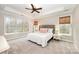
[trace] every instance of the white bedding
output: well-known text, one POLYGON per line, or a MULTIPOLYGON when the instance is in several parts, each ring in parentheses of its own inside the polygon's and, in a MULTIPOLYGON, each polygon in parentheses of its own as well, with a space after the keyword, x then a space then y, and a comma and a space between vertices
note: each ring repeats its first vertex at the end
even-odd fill
POLYGON ((8 43, 4 36, 0 36, 0 53, 4 51, 9 49, 10 47, 8 44, 8 43))
POLYGON ((29 33, 27 36, 27 40, 30 40, 37 43, 37 44, 41 44, 43 48, 44 47, 47 45, 47 41, 51 39, 53 35, 53 33, 44 33, 36 32, 34 33, 29 33))

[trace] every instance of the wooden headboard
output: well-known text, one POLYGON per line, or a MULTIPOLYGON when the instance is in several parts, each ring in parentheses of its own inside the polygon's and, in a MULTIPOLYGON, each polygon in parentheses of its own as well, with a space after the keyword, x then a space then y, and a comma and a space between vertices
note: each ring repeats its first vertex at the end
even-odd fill
POLYGON ((42 28, 50 28, 54 30, 51 32, 55 33, 55 25, 39 25, 39 31, 41 27, 42 28))

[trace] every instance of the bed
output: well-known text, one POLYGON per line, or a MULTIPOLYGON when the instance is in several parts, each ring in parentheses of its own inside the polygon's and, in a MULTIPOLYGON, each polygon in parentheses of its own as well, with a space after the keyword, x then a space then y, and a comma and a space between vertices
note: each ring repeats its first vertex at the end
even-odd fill
POLYGON ((54 33, 44 33, 37 32, 33 33, 29 33, 27 37, 27 39, 37 43, 37 44, 41 44, 43 48, 44 47, 47 45, 47 41, 52 38, 53 34, 54 33))
MULTIPOLYGON (((43 47, 47 46, 47 42, 51 39, 54 33, 52 32, 55 32, 51 30, 50 32, 37 32, 29 33, 27 36, 27 40, 29 40, 36 43, 41 45, 43 47)), ((43 25, 42 24, 39 28, 40 31, 42 27, 44 30, 44 28, 47 29, 53 29, 54 27, 54 25, 51 27, 47 25, 48 26, 43 25)))

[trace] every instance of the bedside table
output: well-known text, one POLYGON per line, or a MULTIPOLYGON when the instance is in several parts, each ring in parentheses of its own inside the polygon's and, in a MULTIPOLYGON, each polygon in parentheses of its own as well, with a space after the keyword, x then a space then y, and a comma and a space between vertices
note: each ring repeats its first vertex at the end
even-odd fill
POLYGON ((54 39, 59 40, 61 39, 61 35, 55 34, 54 33, 54 37, 53 35, 54 39))

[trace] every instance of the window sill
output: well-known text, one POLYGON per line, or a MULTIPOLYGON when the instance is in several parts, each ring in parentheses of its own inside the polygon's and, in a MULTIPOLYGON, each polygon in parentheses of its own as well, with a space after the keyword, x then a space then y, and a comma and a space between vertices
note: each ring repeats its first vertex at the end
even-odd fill
POLYGON ((15 33, 5 33, 5 35, 9 35, 16 34, 20 34, 23 33, 21 34, 25 33, 29 33, 27 32, 17 32, 15 33))
POLYGON ((67 36, 71 36, 71 34, 53 34, 55 35, 62 36, 63 35, 67 36))

